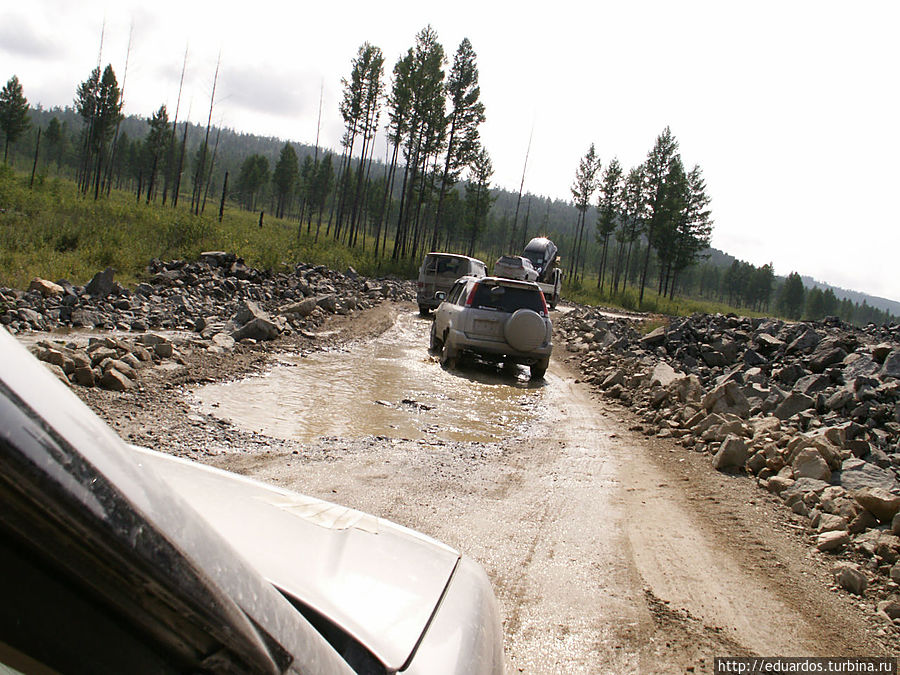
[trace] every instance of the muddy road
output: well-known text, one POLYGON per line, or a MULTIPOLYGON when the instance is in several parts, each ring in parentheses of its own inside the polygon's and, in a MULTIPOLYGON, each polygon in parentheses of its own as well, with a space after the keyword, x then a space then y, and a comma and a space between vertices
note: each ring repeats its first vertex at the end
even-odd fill
POLYGON ((379 337, 346 344, 339 350, 303 356, 281 355, 260 374, 232 383, 213 383, 184 392, 190 407, 259 439, 278 439, 248 451, 210 447, 202 461, 382 516, 445 541, 481 562, 492 580, 503 615, 508 673, 712 672, 715 655, 876 655, 891 653, 874 624, 847 595, 830 589, 830 564, 825 556, 810 551, 780 503, 745 478, 716 473, 705 458, 634 432, 628 413, 595 397, 558 350, 544 382, 529 382, 526 369, 505 370, 477 364, 446 372, 426 350, 429 323, 404 304, 393 309, 394 322, 379 337))

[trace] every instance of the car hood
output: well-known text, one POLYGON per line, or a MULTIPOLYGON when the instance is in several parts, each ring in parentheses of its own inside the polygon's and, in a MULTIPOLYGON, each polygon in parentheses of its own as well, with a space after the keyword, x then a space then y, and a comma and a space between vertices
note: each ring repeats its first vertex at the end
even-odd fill
POLYGON ((366 647, 391 670, 401 669, 413 654, 445 590, 461 555, 457 551, 417 532, 361 512, 279 488, 187 460, 133 446, 141 466, 149 466, 204 518, 273 585, 330 619, 366 647))

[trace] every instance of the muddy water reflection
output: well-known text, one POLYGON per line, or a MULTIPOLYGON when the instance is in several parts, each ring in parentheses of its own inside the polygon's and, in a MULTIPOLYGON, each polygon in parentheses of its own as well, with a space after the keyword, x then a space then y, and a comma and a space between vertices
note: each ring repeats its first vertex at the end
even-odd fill
POLYGON ((287 356, 267 374, 230 383, 206 385, 193 393, 202 410, 242 428, 275 437, 307 442, 326 436, 357 438, 371 435, 412 439, 431 438, 490 442, 508 436, 529 419, 542 397, 542 383, 529 383, 527 369, 501 370, 495 367, 472 365, 460 371, 444 371, 426 349, 430 322, 413 314, 402 314, 392 328, 376 340, 341 351, 315 353, 305 357, 287 356))

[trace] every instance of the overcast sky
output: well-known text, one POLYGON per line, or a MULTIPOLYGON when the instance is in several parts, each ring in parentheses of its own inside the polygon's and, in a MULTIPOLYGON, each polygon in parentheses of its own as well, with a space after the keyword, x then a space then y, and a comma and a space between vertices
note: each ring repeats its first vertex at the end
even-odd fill
POLYGON ((797 272, 844 287, 900 301, 900 280, 893 263, 900 251, 900 221, 895 203, 900 173, 898 84, 900 5, 896 0, 847 2, 781 0, 749 3, 663 0, 601 2, 356 2, 169 2, 33 0, 0 8, 0 81, 17 74, 31 105, 71 106, 76 87, 96 64, 105 20, 102 64, 111 63, 122 82, 130 32, 133 40, 125 83, 125 112, 148 117, 164 102, 173 114, 185 49, 189 50, 181 117, 205 124, 217 55, 222 57, 213 121, 236 130, 308 143, 315 141, 320 89, 324 92, 321 144, 336 148, 343 129, 337 106, 341 85, 359 46, 367 40, 384 51, 387 73, 425 25, 432 24, 450 60, 463 37, 468 37, 476 51, 487 118, 481 134, 495 166, 494 184, 518 191, 529 137, 534 132, 525 180, 525 191, 568 200, 578 160, 593 142, 604 164, 615 156, 627 168, 641 163, 664 127, 671 126, 688 169, 698 163, 704 171, 715 222, 713 246, 756 265, 772 262, 778 275, 797 272))

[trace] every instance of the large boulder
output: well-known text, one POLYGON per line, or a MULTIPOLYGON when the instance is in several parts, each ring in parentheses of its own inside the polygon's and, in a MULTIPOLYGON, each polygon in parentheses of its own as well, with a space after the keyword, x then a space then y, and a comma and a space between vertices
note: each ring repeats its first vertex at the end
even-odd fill
POLYGON ((832 481, 840 485, 850 492, 870 488, 878 488, 888 491, 900 491, 900 484, 891 470, 883 469, 872 463, 854 457, 843 461, 841 471, 833 475, 832 481))
POLYGON ((94 298, 104 298, 110 295, 117 287, 114 279, 115 269, 108 267, 102 271, 97 273, 85 287, 85 292, 94 298))
POLYGON ((668 364, 662 361, 657 363, 650 375, 650 388, 657 385, 665 388, 684 375, 673 368, 668 364))
POLYGON ((827 463, 820 453, 814 447, 808 447, 801 450, 794 459, 792 465, 794 472, 795 478, 811 478, 824 481, 829 481, 832 473, 827 463))
POLYGON ((37 292, 46 298, 60 295, 64 293, 64 288, 56 283, 37 277, 35 277, 31 282, 29 286, 29 291, 37 292))
POLYGON ((736 470, 742 468, 749 457, 749 453, 746 444, 743 439, 735 435, 729 435, 722 443, 712 462, 713 467, 720 471, 736 470))
POLYGON ((891 523, 894 517, 900 510, 900 496, 897 495, 880 488, 865 488, 858 491, 853 494, 854 499, 865 509, 871 513, 883 523, 891 523))
POLYGON ((253 301, 245 301, 239 307, 232 320, 239 327, 231 333, 231 337, 236 341, 251 339, 259 341, 265 341, 275 339, 281 332, 280 326, 253 301))
POLYGON ((811 408, 815 407, 815 400, 808 396, 798 392, 794 391, 789 394, 787 398, 776 407, 773 414, 781 420, 786 420, 798 413, 811 408))
POLYGON ((275 339, 280 333, 279 326, 269 319, 259 317, 249 321, 231 333, 231 337, 236 341, 251 339, 259 341, 265 341, 275 339))

